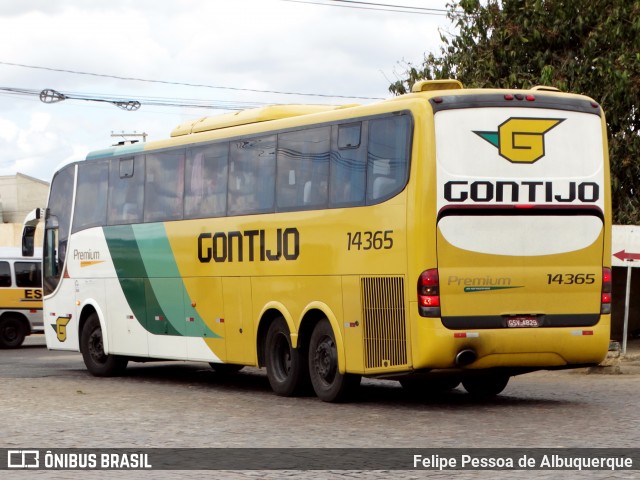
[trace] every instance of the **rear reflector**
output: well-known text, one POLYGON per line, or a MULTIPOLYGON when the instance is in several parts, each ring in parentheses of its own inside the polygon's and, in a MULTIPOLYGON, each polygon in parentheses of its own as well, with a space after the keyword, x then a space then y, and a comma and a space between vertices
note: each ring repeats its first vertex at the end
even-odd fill
POLYGON ((611 293, 612 289, 612 273, 610 268, 603 267, 602 272, 602 278, 601 301, 601 314, 611 314, 611 307, 612 297, 611 293))
POLYGON ((571 332, 571 335, 576 336, 590 336, 594 335, 594 332, 591 330, 575 330, 571 332))
POLYGON ((453 334, 454 338, 478 338, 479 336, 479 332, 456 332, 453 334))

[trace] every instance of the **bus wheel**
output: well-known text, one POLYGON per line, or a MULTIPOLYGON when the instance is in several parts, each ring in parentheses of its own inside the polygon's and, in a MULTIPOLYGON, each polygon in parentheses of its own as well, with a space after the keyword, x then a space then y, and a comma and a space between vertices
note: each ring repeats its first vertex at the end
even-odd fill
POLYGON ((308 383, 308 371, 306 355, 300 348, 294 349, 291 344, 290 333, 286 322, 283 317, 278 317, 270 325, 266 336, 265 355, 265 363, 267 371, 267 376, 272 389, 279 396, 292 396, 301 394, 308 383))
POLYGON ((80 347, 85 365, 91 374, 99 377, 116 376, 122 373, 126 367, 128 362, 127 358, 120 356, 108 354, 104 354, 103 340, 103 336, 98 317, 96 313, 92 313, 88 318, 81 335, 80 342, 80 347))
POLYGON ((311 336, 309 351, 309 366, 311 382, 316 395, 325 402, 338 402, 347 400, 350 395, 359 385, 361 379, 360 375, 348 374, 341 374, 338 369, 338 356, 334 333, 328 320, 322 319, 315 327, 311 336))
POLYGON ((238 372, 244 368, 244 365, 232 364, 220 363, 210 362, 209 364, 213 370, 217 373, 224 375, 233 374, 238 372))
POLYGON ((483 375, 471 376, 462 380, 463 387, 472 396, 480 398, 485 398, 492 397, 501 393, 507 385, 510 378, 508 375, 500 374, 492 374, 488 375, 483 375))
POLYGON ((8 316, 0 320, 0 348, 11 349, 20 347, 24 341, 26 335, 24 327, 20 319, 13 316, 8 316))

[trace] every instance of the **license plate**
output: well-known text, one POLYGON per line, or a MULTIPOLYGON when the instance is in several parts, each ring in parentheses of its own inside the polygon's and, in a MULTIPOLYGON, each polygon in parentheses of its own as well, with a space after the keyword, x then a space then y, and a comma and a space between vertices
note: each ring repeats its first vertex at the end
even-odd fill
POLYGON ((536 316, 517 316, 515 317, 511 317, 507 318, 507 327, 512 328, 534 328, 539 327, 539 322, 536 316))

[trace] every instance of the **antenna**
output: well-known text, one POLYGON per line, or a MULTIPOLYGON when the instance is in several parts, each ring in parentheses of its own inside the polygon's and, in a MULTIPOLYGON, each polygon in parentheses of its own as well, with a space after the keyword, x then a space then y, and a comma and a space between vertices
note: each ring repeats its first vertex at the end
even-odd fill
POLYGON ((128 140, 129 137, 142 137, 145 143, 148 135, 146 132, 138 133, 136 130, 132 133, 126 133, 123 131, 120 133, 114 133, 114 131, 111 131, 111 137, 121 137, 124 139, 123 142, 119 142, 118 145, 122 145, 124 144, 131 143, 130 144, 138 142, 138 140, 128 140))

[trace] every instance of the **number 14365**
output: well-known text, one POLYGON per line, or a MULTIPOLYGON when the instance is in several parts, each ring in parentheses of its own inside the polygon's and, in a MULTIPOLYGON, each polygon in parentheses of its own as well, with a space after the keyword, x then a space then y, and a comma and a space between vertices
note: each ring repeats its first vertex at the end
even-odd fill
POLYGON ((369 231, 347 232, 348 240, 348 250, 372 250, 391 249, 393 246, 393 230, 386 230, 384 231, 369 231))
POLYGON ((595 274, 579 273, 575 274, 571 273, 567 273, 563 274, 547 274, 547 284, 566 284, 587 285, 595 283, 596 276, 595 274))

